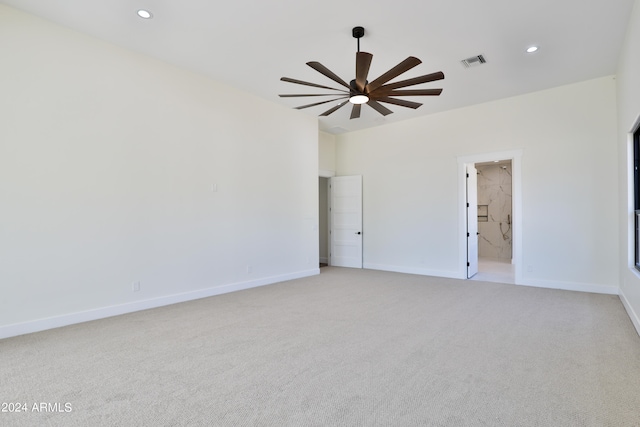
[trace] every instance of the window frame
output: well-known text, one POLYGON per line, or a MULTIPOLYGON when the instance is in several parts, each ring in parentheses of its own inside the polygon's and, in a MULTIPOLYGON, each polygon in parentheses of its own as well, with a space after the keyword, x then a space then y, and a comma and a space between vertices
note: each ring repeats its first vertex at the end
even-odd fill
POLYGON ((633 205, 634 219, 634 265, 636 270, 640 271, 640 126, 638 126, 633 133, 632 145, 633 149, 633 199, 634 207, 633 205))

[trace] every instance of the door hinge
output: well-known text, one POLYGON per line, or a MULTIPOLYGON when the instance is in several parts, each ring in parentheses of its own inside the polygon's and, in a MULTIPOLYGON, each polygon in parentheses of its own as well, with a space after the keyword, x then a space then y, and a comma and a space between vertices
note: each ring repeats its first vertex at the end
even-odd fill
POLYGON ((467 172, 466 177, 469 178, 469 174, 467 172))
POLYGON ((467 267, 471 266, 470 265, 469 261, 468 263, 467 261, 467 267))
POLYGON ((467 203, 467 207, 470 207, 470 205, 471 204, 467 203))
POLYGON ((470 233, 467 232, 467 237, 470 237, 470 233))

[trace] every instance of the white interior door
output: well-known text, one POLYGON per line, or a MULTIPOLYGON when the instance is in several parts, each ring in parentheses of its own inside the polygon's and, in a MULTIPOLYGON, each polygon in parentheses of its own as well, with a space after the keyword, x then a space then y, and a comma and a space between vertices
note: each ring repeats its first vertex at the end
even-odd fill
POLYGON ((470 163, 466 169, 467 173, 466 177, 467 211, 467 278, 473 277, 478 271, 478 230, 477 207, 477 171, 474 165, 470 163))
POLYGON ((330 192, 331 196, 330 213, 330 264, 334 266, 362 268, 362 176, 342 176, 330 178, 330 192))

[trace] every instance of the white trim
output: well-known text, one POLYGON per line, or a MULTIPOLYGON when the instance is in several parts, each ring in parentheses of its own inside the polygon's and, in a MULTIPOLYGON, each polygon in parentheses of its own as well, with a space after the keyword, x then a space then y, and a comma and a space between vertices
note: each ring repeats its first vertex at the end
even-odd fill
POLYGON ((639 128, 640 130, 640 115, 637 116, 636 119, 629 132, 632 136, 639 128))
MULTIPOLYGON (((627 178, 627 207, 626 205, 627 229, 624 238, 626 238, 627 244, 627 266, 632 275, 640 280, 640 274, 635 266, 635 236, 634 197, 635 186, 634 177, 634 133, 640 129, 640 114, 627 134, 627 154, 626 152, 627 168, 626 172, 627 178)), ((619 290, 619 297, 628 315, 639 336, 640 334, 640 316, 636 312, 624 293, 622 285, 619 290)))
POLYGON ((619 293, 619 287, 610 285, 592 284, 575 282, 553 281, 538 279, 525 279, 523 283, 518 283, 518 285, 553 289, 595 293, 601 294, 618 295, 619 293))
POLYGON ((634 176, 634 133, 640 130, 640 114, 636 119, 631 129, 627 134, 627 208, 627 231, 626 235, 627 243, 627 258, 629 268, 633 268, 635 271, 635 241, 634 194, 635 189, 634 176))
POLYGON ((638 334, 640 336, 640 318, 633 308, 624 294, 623 290, 621 288, 619 294, 620 299, 638 334))
POLYGON ((513 221, 512 230, 512 262, 514 266, 516 284, 522 284, 522 261, 523 257, 522 250, 522 226, 523 222, 522 213, 522 161, 523 149, 511 150, 461 156, 457 156, 458 170, 459 227, 459 239, 458 243, 459 253, 459 277, 466 277, 467 262, 466 245, 466 223, 466 165, 497 160, 505 160, 510 159, 512 163, 512 215, 513 221))
POLYGON ((515 150, 509 150, 476 154, 472 155, 457 156, 458 163, 460 164, 488 162, 496 160, 504 160, 513 159, 517 157, 521 157, 523 154, 523 149, 517 149, 515 150))
POLYGON ((101 319, 134 312, 208 297, 247 289, 320 274, 319 267, 308 270, 268 277, 245 282, 240 282, 177 294, 95 309, 21 323, 4 326, 0 327, 0 339, 47 330, 79 323, 101 319))
POLYGON ((319 177, 326 178, 328 178, 336 176, 336 172, 335 171, 323 170, 319 170, 319 177))
POLYGON ((629 268, 635 269, 635 232, 634 209, 634 162, 633 139, 634 130, 633 132, 627 134, 627 231, 626 235, 627 245, 627 263, 629 268))
MULTIPOLYGON (((524 282, 517 285, 553 289, 576 291, 602 294, 619 295, 619 288, 615 286, 572 282, 551 281, 535 279, 529 279, 524 282)), ((382 264, 364 263, 363 268, 369 269, 421 275, 466 280, 466 275, 456 271, 451 271, 433 270, 403 266, 387 265, 382 264)))
POLYGON ((363 268, 366 269, 386 271, 404 273, 440 277, 446 278, 465 279, 465 275, 461 276, 458 271, 450 271, 434 270, 412 267, 381 264, 369 263, 363 263, 363 268))

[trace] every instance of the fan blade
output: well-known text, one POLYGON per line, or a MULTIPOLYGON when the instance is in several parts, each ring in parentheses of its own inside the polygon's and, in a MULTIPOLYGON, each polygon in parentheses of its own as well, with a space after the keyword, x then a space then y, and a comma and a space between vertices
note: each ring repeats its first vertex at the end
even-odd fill
POLYGON ((391 90, 404 87, 435 81, 444 79, 444 74, 441 72, 437 72, 417 77, 385 85, 379 88, 378 90, 391 90))
POLYGON ((366 89, 368 94, 372 92, 381 86, 385 83, 416 66, 422 62, 418 58, 410 56, 399 64, 388 71, 367 85, 366 89))
POLYGON ((285 98, 292 97, 305 97, 324 96, 335 96, 338 94, 332 93, 330 94, 280 94, 277 96, 285 98))
POLYGON ((343 80, 334 73, 324 66, 318 62, 313 61, 307 63, 307 65, 329 78, 342 85, 350 89, 350 86, 343 80))
POLYGON ((358 90, 362 93, 364 92, 367 77, 371 63, 373 55, 369 53, 365 52, 358 52, 356 58, 356 86, 358 90))
POLYGON ((321 114, 319 115, 322 116, 327 116, 331 114, 348 103, 348 101, 345 101, 335 106, 321 114))
POLYGON ((358 118, 360 117, 361 109, 361 105, 363 104, 353 104, 352 111, 350 117, 350 119, 358 118))
POLYGON ((393 112, 376 101, 371 99, 366 103, 378 112, 384 116, 393 113, 393 112))
POLYGON ((303 85, 320 88, 338 91, 344 92, 348 92, 341 89, 337 89, 326 86, 321 85, 290 78, 284 77, 283 76, 280 80, 282 81, 303 85))
POLYGON ((383 95, 387 96, 438 96, 442 93, 442 89, 420 89, 416 90, 393 90, 388 92, 383 95))
POLYGON ((341 98, 337 98, 325 101, 309 104, 297 107, 294 108, 296 109, 302 109, 319 105, 334 101, 346 98, 347 97, 339 97, 341 98))
POLYGON ((386 97, 382 97, 384 98, 376 98, 376 101, 381 102, 397 105, 410 108, 416 109, 422 105, 421 103, 392 98, 386 97))

